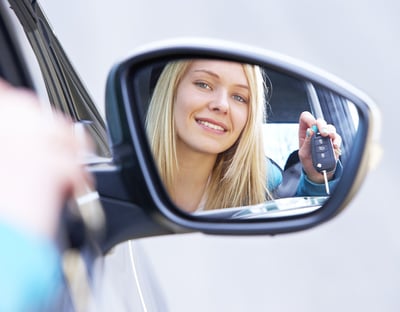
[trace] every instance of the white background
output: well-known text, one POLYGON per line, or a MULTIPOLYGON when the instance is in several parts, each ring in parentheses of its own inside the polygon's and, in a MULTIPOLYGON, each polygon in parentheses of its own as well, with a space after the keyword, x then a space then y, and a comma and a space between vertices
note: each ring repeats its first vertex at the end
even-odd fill
POLYGON ((139 240, 136 244, 148 258, 147 264, 159 285, 165 310, 174 311, 400 311, 400 224, 398 144, 400 104, 399 98, 400 68, 400 2, 396 0, 291 1, 287 0, 241 1, 237 0, 169 1, 77 0, 61 1, 41 1, 54 28, 72 61, 97 102, 103 104, 106 75, 112 64, 139 46, 153 41, 180 36, 202 36, 231 40, 258 46, 294 57, 333 73, 369 94, 380 107, 383 117, 382 140, 384 155, 379 167, 369 175, 358 195, 345 211, 333 220, 314 229, 299 233, 274 237, 214 237, 197 234, 169 236, 139 240))

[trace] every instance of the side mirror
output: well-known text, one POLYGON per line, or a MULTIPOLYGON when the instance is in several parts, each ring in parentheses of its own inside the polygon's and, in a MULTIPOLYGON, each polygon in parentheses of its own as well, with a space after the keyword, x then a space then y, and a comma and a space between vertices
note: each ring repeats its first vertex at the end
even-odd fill
MULTIPOLYGON (((373 102, 366 95, 333 76, 284 56, 250 47, 212 40, 176 41, 163 43, 143 49, 127 59, 115 65, 108 77, 106 93, 106 114, 115 168, 113 181, 119 181, 113 185, 107 182, 107 187, 102 187, 107 174, 97 172, 100 196, 106 209, 109 198, 121 202, 145 217, 147 223, 154 225, 141 233, 137 231, 124 231, 131 234, 119 235, 119 239, 178 232, 195 231, 217 234, 274 234, 307 229, 330 219, 344 209, 358 189, 368 170, 376 147, 379 113, 373 102), (237 124, 233 121, 236 107, 243 113, 247 118, 237 140, 223 150, 233 154, 245 146, 252 163, 258 158, 267 172, 273 170, 282 176, 279 186, 271 190, 269 184, 265 183, 269 197, 254 204, 229 204, 230 199, 241 194, 243 189, 237 186, 237 194, 232 197, 232 186, 223 206, 214 205, 211 210, 205 208, 193 213, 177 203, 177 190, 171 189, 171 180, 176 179, 172 173, 166 174, 161 167, 171 167, 183 171, 179 166, 183 141, 187 145, 187 141, 200 142, 196 147, 190 146, 190 151, 213 154, 219 160, 222 152, 212 144, 220 144, 222 139, 237 124), (329 195, 322 192, 303 194, 296 193, 300 179, 304 173, 297 157, 299 117, 304 110, 334 126, 341 137, 340 173, 329 195), (209 134, 204 141, 185 124, 187 131, 177 130, 179 121, 175 119, 177 110, 177 89, 194 62, 202 66, 189 81, 202 91, 215 94, 221 89, 227 96, 228 102, 195 107, 187 115, 209 134), (254 113, 254 78, 249 72, 255 68, 262 73, 264 101, 261 110, 254 113), (259 146, 245 131, 251 115, 261 122, 263 140, 259 146), (207 64, 231 64, 219 68, 225 73, 207 69, 207 64), (184 64, 180 74, 176 66, 167 73, 166 68, 178 63, 184 64), (252 140, 252 145, 240 145, 239 141, 252 140), (251 155, 264 151, 263 157, 255 158, 251 155), (215 113, 222 118, 207 116, 208 112, 215 113), (186 142, 180 135, 183 131, 186 142), (158 143, 163 148, 154 148, 158 143)), ((217 181, 212 176, 206 184, 208 198, 219 192, 225 193, 224 181, 217 181), (218 191, 211 191, 210 183, 220 183, 218 191)), ((241 166, 230 172, 230 176, 240 175, 242 171, 254 175, 259 173, 249 168, 250 161, 242 161, 241 166)), ((258 184, 253 184, 243 198, 247 198, 258 192, 258 184)), ((186 198, 196 197, 198 205, 200 191, 196 188, 186 198)), ((198 98, 190 95, 187 102, 193 106, 198 98)), ((110 213, 114 219, 118 219, 117 210, 110 213)), ((130 223, 122 227, 137 227, 137 224, 130 223)), ((225 164, 234 162, 232 156, 225 164)), ((193 170, 193 179, 198 177, 193 170)), ((211 103, 215 99, 206 98, 211 103)), ((199 162, 199 168, 205 164, 199 162)))

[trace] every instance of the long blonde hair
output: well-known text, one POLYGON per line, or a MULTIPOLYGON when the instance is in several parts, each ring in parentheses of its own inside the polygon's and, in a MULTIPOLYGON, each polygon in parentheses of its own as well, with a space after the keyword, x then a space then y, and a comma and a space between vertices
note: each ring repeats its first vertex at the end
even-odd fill
MULTIPOLYGON (((262 126, 265 115, 265 89, 264 80, 260 68, 254 65, 242 64, 248 83, 250 92, 249 111, 246 124, 237 141, 227 150, 218 155, 206 190, 206 197, 205 210, 258 204, 271 197, 266 187, 267 183, 266 162, 263 149, 262 126)), ((181 80, 193 60, 170 61, 161 73, 153 93, 146 119, 146 128, 153 153, 161 177, 168 191, 171 191, 174 184, 174 178, 179 167, 176 152, 176 136, 173 118, 173 110, 176 91, 181 80)))

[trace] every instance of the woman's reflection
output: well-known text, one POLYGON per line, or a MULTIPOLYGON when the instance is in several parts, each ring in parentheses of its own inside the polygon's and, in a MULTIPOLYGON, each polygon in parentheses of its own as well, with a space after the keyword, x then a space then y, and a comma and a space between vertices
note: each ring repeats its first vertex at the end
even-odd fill
MULTIPOLYGON (((262 126, 265 114, 265 90, 263 77, 259 66, 219 60, 183 60, 169 63, 164 69, 155 87, 146 120, 146 126, 152 150, 162 179, 170 195, 178 207, 188 212, 258 204, 273 198, 272 194, 282 181, 281 172, 264 156, 262 130, 262 126)), ((299 130, 299 156, 304 172, 300 177, 297 186, 296 195, 325 195, 325 188, 322 175, 314 169, 311 160, 310 139, 317 129, 325 136, 331 136, 337 160, 339 156, 341 140, 334 127, 321 120, 316 120, 308 111, 300 115, 299 130)), ((340 165, 333 171, 328 173, 329 184, 334 184, 338 178, 340 165)))

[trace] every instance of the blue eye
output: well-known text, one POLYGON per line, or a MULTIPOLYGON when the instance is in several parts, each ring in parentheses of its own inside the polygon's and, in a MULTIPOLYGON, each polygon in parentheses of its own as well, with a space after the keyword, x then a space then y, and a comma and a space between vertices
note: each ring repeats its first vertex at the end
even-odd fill
POLYGON ((239 95, 233 95, 233 98, 237 101, 244 103, 247 103, 247 100, 241 96, 239 95))
POLYGON ((199 81, 200 82, 195 82, 194 84, 199 87, 205 89, 210 89, 211 91, 211 89, 210 85, 205 82, 199 81))

